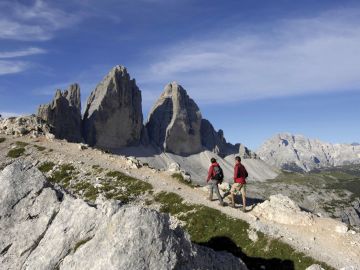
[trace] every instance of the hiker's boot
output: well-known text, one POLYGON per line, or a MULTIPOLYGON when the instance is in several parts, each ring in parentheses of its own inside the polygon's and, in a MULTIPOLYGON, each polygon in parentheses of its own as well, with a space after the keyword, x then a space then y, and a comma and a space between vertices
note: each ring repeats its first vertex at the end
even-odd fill
POLYGON ((218 204, 221 206, 225 206, 224 202, 222 201, 218 204))
POLYGON ((212 196, 209 196, 208 199, 210 201, 212 201, 212 196))
POLYGON ((242 212, 246 213, 246 207, 243 207, 242 210, 242 212))

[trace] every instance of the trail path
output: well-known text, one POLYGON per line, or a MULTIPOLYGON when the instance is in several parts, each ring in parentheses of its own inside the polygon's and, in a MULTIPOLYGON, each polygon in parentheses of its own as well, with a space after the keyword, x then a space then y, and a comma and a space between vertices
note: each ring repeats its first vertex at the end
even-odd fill
MULTIPOLYGON (((165 191, 168 192, 173 192, 181 196, 187 202, 194 204, 201 204, 219 210, 224 213, 235 218, 248 222, 250 226, 268 235, 281 240, 289 244, 297 250, 302 252, 320 261, 322 261, 338 269, 348 266, 353 266, 353 269, 360 269, 360 233, 354 234, 350 232, 337 232, 336 225, 338 222, 332 219, 315 217, 313 224, 308 226, 302 225, 286 225, 271 221, 258 216, 251 210, 251 206, 248 207, 249 212, 243 213, 239 208, 223 207, 219 206, 217 201, 209 202, 206 198, 206 194, 201 188, 195 189, 175 181, 168 172, 155 170, 147 167, 136 169, 129 166, 126 157, 108 154, 96 149, 90 149, 80 150, 78 144, 72 144, 57 140, 49 141, 44 138, 32 139, 26 137, 13 139, 11 136, 6 136, 0 135, 7 138, 6 142, 0 144, 0 156, 2 160, 5 157, 11 142, 22 141, 53 149, 53 152, 47 154, 40 152, 35 157, 35 152, 30 154, 33 159, 44 160, 67 163, 84 164, 89 166, 96 165, 112 170, 117 170, 122 171, 152 184, 155 192, 165 191)), ((247 188, 251 189, 251 182, 247 188)))

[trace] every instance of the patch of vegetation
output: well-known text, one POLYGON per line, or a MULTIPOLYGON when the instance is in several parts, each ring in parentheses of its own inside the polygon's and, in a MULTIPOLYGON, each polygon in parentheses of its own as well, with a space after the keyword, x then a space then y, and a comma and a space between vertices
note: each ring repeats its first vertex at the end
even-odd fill
POLYGON ((1 137, 0 138, 0 143, 4 142, 6 139, 7 138, 1 137))
POLYGON ((98 173, 100 173, 104 171, 104 169, 98 165, 93 165, 92 168, 98 173))
POLYGON ((24 147, 30 144, 25 142, 19 141, 17 141, 15 142, 16 146, 20 147, 24 147))
POLYGON ((83 195, 85 199, 91 201, 95 201, 99 192, 100 191, 91 184, 91 183, 82 181, 84 182, 79 182, 74 185, 74 189, 76 193, 84 192, 83 193, 83 195))
POLYGON ((300 252, 295 251, 292 247, 278 240, 266 236, 260 232, 257 232, 258 236, 258 241, 253 242, 249 239, 247 231, 249 225, 244 221, 230 217, 217 210, 204 206, 184 203, 182 198, 176 194, 172 193, 160 192, 155 197, 155 201, 161 203, 161 211, 175 216, 186 224, 185 229, 190 235, 193 242, 210 247, 216 250, 225 250, 242 259, 249 269, 262 269, 262 265, 267 269, 304 269, 315 263, 322 265, 326 269, 332 269, 332 268, 311 258, 300 252))
POLYGON ((56 183, 60 184, 66 188, 69 186, 69 183, 73 176, 74 175, 76 174, 75 168, 73 165, 69 164, 64 164, 60 166, 58 170, 55 171, 49 179, 50 182, 56 183))
POLYGON ((188 185, 192 187, 194 187, 194 186, 191 182, 190 180, 190 182, 186 181, 182 174, 180 173, 174 173, 170 176, 175 179, 181 183, 188 185))
POLYGON ((81 240, 78 242, 76 244, 74 248, 74 253, 76 252, 78 248, 79 248, 86 243, 92 239, 92 237, 88 237, 88 238, 81 240))
POLYGON ((9 150, 9 152, 7 154, 8 157, 13 158, 17 158, 21 156, 25 153, 25 148, 21 147, 19 147, 9 150))
POLYGON ((118 171, 111 171, 106 174, 107 178, 108 177, 114 178, 107 181, 109 182, 104 182, 102 187, 100 188, 105 194, 106 198, 120 200, 126 203, 136 197, 146 193, 152 191, 152 185, 148 183, 135 178, 129 176, 118 171))
POLYGON ((46 148, 42 146, 36 145, 33 146, 39 151, 44 151, 46 148))
POLYGON ((38 168, 41 172, 45 173, 48 172, 54 168, 55 164, 52 162, 45 162, 38 167, 38 168))

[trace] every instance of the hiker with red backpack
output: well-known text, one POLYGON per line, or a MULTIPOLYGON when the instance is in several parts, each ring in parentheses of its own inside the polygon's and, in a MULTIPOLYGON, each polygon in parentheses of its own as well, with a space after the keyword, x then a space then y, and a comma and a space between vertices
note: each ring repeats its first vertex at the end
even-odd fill
POLYGON ((220 184, 222 181, 224 177, 223 172, 219 164, 217 163, 215 158, 211 158, 211 164, 209 168, 207 180, 209 187, 210 192, 209 196, 209 200, 212 201, 213 196, 213 192, 215 189, 215 192, 219 200, 219 204, 224 207, 224 203, 219 191, 218 184, 220 184))
POLYGON ((242 163, 241 162, 241 158, 238 156, 235 157, 234 176, 234 183, 231 188, 230 193, 230 201, 231 206, 235 208, 235 194, 241 191, 242 195, 243 208, 243 212, 246 212, 246 178, 248 177, 248 173, 246 169, 242 163))

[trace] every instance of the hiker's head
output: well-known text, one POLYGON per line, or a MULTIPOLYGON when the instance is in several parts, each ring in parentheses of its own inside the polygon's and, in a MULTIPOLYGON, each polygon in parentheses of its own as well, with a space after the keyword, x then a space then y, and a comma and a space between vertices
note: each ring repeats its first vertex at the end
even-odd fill
POLYGON ((241 162, 241 158, 238 156, 235 157, 236 162, 240 163, 241 162))
POLYGON ((210 162, 211 160, 211 163, 216 163, 216 159, 215 158, 211 158, 210 162))

